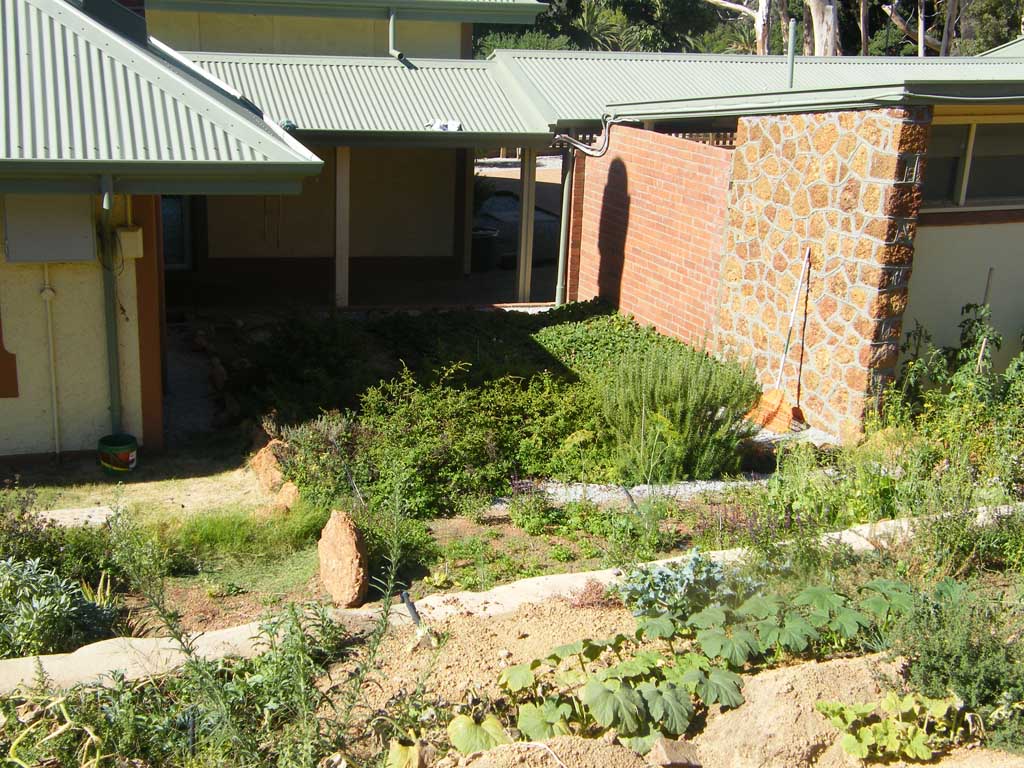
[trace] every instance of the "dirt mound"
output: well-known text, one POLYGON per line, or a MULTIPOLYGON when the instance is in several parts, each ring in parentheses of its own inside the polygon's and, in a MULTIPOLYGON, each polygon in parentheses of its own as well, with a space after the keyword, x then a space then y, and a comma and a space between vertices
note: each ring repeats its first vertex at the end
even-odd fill
MULTIPOLYGON (((736 710, 711 712, 705 730, 694 739, 704 768, 852 768, 862 763, 843 752, 838 742, 839 732, 815 710, 815 703, 822 700, 864 702, 880 699, 898 678, 898 665, 878 655, 857 658, 805 663, 745 677, 743 692, 747 702, 736 710)), ((956 750, 936 763, 944 768, 1024 768, 1024 758, 984 749, 956 750)), ((890 768, 902 768, 905 763, 890 763, 890 768)))
POLYGON ((542 743, 520 743, 501 746, 490 751, 469 756, 455 763, 441 763, 438 767, 449 765, 461 768, 564 768, 643 768, 649 768, 644 760, 631 750, 621 745, 611 744, 604 741, 567 736, 552 739, 542 743))
MULTIPOLYGON (((422 647, 409 650, 416 636, 412 627, 397 628, 386 639, 380 654, 383 664, 381 672, 366 692, 366 703, 374 709, 401 692, 414 690, 422 677, 429 673, 427 688, 431 695, 450 702, 459 701, 468 691, 498 693, 497 679, 502 669, 546 655, 553 647, 585 638, 599 638, 633 630, 636 621, 624 608, 594 607, 574 607, 566 600, 551 600, 540 604, 529 604, 510 614, 497 617, 457 615, 432 624, 431 628, 447 639, 438 652, 422 647)), ((331 670, 331 680, 344 679, 350 663, 331 670)))
POLYGON ((896 669, 876 655, 860 658, 807 663, 745 676, 743 694, 747 702, 735 710, 711 713, 705 730, 695 738, 704 766, 743 768, 793 768, 813 765, 837 740, 837 731, 815 709, 814 704, 819 700, 866 701, 879 699, 884 691, 880 684, 886 677, 894 678, 896 669))

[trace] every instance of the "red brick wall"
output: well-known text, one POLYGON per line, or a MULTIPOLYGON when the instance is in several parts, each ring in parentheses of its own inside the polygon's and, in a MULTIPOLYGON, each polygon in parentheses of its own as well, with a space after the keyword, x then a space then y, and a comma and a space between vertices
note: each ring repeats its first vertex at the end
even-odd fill
POLYGON ((610 150, 602 158, 586 158, 584 174, 577 170, 570 258, 569 297, 584 300, 600 296, 636 318, 640 323, 654 325, 659 331, 698 345, 711 338, 717 306, 732 151, 618 124, 611 127, 610 150), (582 206, 575 205, 582 194, 582 206))

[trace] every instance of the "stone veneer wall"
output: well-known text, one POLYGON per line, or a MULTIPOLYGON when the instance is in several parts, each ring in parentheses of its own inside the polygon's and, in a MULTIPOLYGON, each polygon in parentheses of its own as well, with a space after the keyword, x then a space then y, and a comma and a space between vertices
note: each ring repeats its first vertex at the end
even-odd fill
POLYGON ((799 403, 810 423, 848 439, 860 433, 866 403, 876 380, 892 375, 897 358, 920 199, 920 165, 913 157, 926 149, 930 111, 891 108, 863 111, 747 117, 739 121, 729 197, 729 212, 716 326, 716 351, 752 361, 765 388, 774 387, 807 248, 811 254, 810 276, 800 297, 792 344, 784 367, 783 386, 789 399, 799 403))

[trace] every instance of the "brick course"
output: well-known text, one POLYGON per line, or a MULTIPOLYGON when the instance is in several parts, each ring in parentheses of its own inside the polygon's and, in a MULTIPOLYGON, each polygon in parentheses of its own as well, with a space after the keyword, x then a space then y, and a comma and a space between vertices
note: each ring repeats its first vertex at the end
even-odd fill
POLYGON ((586 299, 600 296, 662 332, 699 345, 711 336, 719 276, 731 151, 631 127, 615 125, 611 127, 610 151, 602 158, 587 158, 582 175, 578 163, 574 187, 573 238, 571 242, 569 298, 586 299))

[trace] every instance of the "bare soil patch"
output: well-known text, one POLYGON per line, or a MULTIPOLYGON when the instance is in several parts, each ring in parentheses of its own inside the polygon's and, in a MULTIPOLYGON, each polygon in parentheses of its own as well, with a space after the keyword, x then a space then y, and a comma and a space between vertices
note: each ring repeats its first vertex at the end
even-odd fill
MULTIPOLYGON (((432 629, 447 638, 438 652, 428 647, 409 650, 416 634, 412 626, 394 630, 385 641, 380 655, 383 665, 373 684, 368 687, 365 704, 373 709, 379 707, 393 697, 415 689, 420 679, 429 674, 428 689, 433 696, 449 702, 458 701, 471 691, 498 695, 497 679, 502 669, 546 655, 555 646, 585 638, 611 635, 633 626, 633 618, 625 608, 574 608, 568 600, 555 600, 528 605, 511 614, 492 618, 464 615, 455 616, 433 625, 432 629)), ((329 674, 333 681, 344 680, 351 663, 347 662, 330 669, 329 674)))
MULTIPOLYGON (((447 764, 461 768, 560 768, 564 765, 574 768, 648 768, 647 763, 633 751, 623 746, 602 741, 563 736, 549 740, 542 745, 521 743, 506 745, 487 752, 467 757, 457 762, 453 761, 447 764)), ((447 765, 443 762, 438 764, 438 768, 447 765)))

